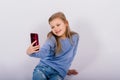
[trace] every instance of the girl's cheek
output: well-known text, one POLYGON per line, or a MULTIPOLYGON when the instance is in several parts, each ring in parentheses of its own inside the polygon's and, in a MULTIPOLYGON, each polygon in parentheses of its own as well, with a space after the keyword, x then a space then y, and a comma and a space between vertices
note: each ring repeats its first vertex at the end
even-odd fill
POLYGON ((55 33, 54 30, 52 30, 53 34, 55 33))

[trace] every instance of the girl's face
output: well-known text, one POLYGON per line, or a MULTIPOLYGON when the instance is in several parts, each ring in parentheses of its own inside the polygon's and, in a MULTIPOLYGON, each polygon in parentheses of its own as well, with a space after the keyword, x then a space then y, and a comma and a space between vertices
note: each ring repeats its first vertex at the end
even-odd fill
POLYGON ((56 18, 51 21, 50 22, 51 29, 53 33, 54 34, 59 37, 64 38, 66 38, 65 34, 67 26, 68 25, 66 21, 66 23, 59 18, 56 18))

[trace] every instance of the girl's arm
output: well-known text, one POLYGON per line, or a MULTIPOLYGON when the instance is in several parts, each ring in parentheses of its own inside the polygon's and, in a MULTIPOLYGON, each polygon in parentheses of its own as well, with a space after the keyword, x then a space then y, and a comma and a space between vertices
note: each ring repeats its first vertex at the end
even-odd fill
MULTIPOLYGON (((74 57, 75 55, 77 50, 79 39, 79 35, 77 34, 73 36, 74 45, 75 45, 73 52, 74 50, 73 54, 74 52, 74 57)), ((69 69, 67 73, 67 75, 77 75, 78 73, 76 69, 69 69)))
POLYGON ((27 51, 30 56, 32 57, 43 58, 49 55, 52 55, 50 53, 54 51, 55 40, 54 37, 50 37, 52 38, 47 39, 43 46, 40 48, 39 47, 39 45, 34 47, 32 46, 31 45, 35 44, 33 43, 32 43, 28 49, 27 51), (37 51, 36 51, 38 48, 40 49, 37 51))

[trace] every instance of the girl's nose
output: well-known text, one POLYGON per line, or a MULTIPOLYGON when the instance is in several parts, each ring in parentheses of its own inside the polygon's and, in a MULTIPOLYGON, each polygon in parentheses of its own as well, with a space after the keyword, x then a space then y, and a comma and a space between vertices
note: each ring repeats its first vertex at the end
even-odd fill
POLYGON ((54 29, 56 32, 58 29, 57 25, 54 29))

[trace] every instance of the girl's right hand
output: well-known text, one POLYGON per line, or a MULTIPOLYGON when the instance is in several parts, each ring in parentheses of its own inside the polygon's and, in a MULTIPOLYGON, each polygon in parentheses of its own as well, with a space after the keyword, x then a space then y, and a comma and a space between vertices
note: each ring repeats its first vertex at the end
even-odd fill
POLYGON ((39 45, 35 46, 33 46, 36 42, 35 40, 28 48, 26 52, 29 56, 30 54, 38 52, 40 47, 39 45))
POLYGON ((69 69, 67 73, 67 75, 77 75, 79 73, 74 69, 69 69))

